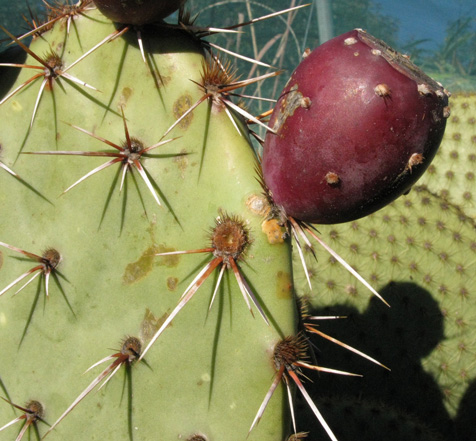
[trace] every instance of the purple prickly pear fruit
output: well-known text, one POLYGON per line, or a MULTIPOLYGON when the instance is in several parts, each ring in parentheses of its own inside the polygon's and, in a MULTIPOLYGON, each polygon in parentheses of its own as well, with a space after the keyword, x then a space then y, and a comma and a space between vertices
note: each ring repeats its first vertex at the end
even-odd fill
POLYGON ((294 72, 284 89, 271 117, 269 125, 276 133, 268 133, 265 140, 262 163, 264 179, 276 204, 284 208, 287 215, 302 221, 323 224, 345 222, 367 215, 386 205, 410 189, 428 167, 440 144, 449 114, 448 94, 442 86, 430 78, 405 57, 362 30, 357 29, 328 41, 306 56, 294 72))
POLYGON ((178 9, 186 0, 98 0, 93 1, 100 11, 107 17, 115 22, 136 25, 140 25, 158 21, 168 16, 178 9))

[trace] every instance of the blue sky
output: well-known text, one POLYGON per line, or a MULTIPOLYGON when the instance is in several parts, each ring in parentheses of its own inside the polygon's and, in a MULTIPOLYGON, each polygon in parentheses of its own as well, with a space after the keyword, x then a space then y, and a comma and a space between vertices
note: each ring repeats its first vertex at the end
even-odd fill
POLYGON ((476 33, 476 0, 375 0, 375 4, 380 4, 382 13, 386 15, 390 15, 399 19, 399 32, 400 42, 404 44, 412 40, 428 38, 433 41, 426 46, 432 49, 440 45, 443 41, 448 23, 457 19, 472 16, 474 20, 473 25, 476 33))

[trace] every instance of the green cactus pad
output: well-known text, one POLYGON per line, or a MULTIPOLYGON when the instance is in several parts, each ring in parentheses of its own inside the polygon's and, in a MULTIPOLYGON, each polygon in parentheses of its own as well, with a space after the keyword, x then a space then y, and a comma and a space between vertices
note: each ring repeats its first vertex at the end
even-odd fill
POLYGON ((465 214, 475 219, 476 215, 476 197, 474 190, 476 179, 475 175, 476 161, 476 93, 456 93, 451 99, 451 115, 449 119, 449 126, 445 133, 444 142, 438 153, 438 162, 435 162, 422 179, 421 184, 427 185, 436 195, 440 196, 445 200, 463 209, 465 214))
MULTIPOLYGON (((41 78, 0 105, 2 162, 30 183, 35 192, 0 168, 1 242, 41 256, 44 249, 55 248, 63 257, 49 279, 49 299, 45 298, 44 274, 13 297, 15 286, 0 297, 0 349, 4 356, 0 372, 1 380, 13 403, 39 400, 45 408, 44 418, 50 425, 113 360, 84 373, 92 364, 118 352, 125 336, 141 337, 144 346, 177 303, 184 291, 211 255, 155 256, 159 252, 210 247, 208 233, 222 211, 241 218, 250 233, 250 245, 239 267, 271 323, 267 326, 253 306, 255 318, 249 312, 232 272, 227 270, 211 311, 208 307, 218 272, 210 277, 150 349, 144 361, 121 365, 116 374, 100 392, 93 391, 48 435, 48 439, 161 440, 193 439, 194 434, 208 441, 244 440, 274 372, 271 356, 276 340, 294 332, 295 323, 289 242, 271 245, 261 230, 262 218, 253 207, 253 198, 260 198, 261 189, 254 172, 256 159, 241 121, 234 124, 221 106, 207 102, 199 106, 165 137, 174 140, 151 151, 140 160, 153 189, 133 166, 127 173, 120 193, 121 162, 115 163, 63 192, 82 177, 113 158, 70 155, 63 152, 115 152, 126 139, 122 110, 130 135, 149 147, 161 141, 163 134, 203 93, 198 86, 204 55, 199 43, 185 32, 159 28, 152 32, 142 32, 147 64, 142 59, 135 32, 130 31, 96 49, 67 72, 99 90, 94 91, 61 78, 44 90, 31 131, 29 127, 41 78), (161 207, 153 198, 156 191, 161 207)), ((117 29, 95 9, 75 17, 75 31, 66 36, 65 19, 31 43, 31 50, 40 55, 51 48, 61 54, 66 67, 117 29)), ((287 432, 286 400, 280 387, 261 421, 248 440, 283 441, 287 432)), ((0 251, 0 290, 39 263, 3 246, 0 251)), ((9 404, 0 405, 0 427, 14 417, 9 404)), ((33 76, 33 68, 20 71, 13 89, 33 76)), ((12 426, 1 434, 11 438, 17 434, 12 426)), ((39 65, 29 55, 26 64, 39 65)), ((45 425, 38 425, 41 436, 47 430, 45 425)))

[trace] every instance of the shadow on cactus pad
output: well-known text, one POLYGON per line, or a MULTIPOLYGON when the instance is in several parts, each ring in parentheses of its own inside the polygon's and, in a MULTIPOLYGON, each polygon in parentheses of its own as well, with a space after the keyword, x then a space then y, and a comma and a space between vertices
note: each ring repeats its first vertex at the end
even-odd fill
MULTIPOLYGON (((469 388, 460 404, 457 417, 453 420, 444 406, 444 393, 430 374, 425 371, 425 358, 433 351, 445 346, 443 330, 444 316, 438 305, 429 292, 415 283, 403 282, 391 282, 380 291, 383 296, 392 306, 391 310, 382 307, 378 299, 372 298, 366 310, 360 313, 352 306, 335 305, 312 311, 313 316, 347 316, 345 320, 330 320, 320 323, 320 329, 378 359, 391 368, 391 373, 368 364, 362 360, 330 343, 311 338, 319 364, 329 365, 365 375, 362 379, 325 377, 307 385, 313 396, 322 401, 322 411, 330 426, 334 428, 339 439, 348 439, 351 433, 359 433, 360 440, 374 440, 376 435, 385 433, 386 439, 438 440, 473 439, 468 433, 472 430, 471 417, 476 412, 476 395, 474 385, 469 388)), ((322 431, 319 427, 309 427, 310 417, 302 404, 299 427, 311 430, 312 438, 322 431)), ((452 369, 449 365, 440 369, 452 369)))

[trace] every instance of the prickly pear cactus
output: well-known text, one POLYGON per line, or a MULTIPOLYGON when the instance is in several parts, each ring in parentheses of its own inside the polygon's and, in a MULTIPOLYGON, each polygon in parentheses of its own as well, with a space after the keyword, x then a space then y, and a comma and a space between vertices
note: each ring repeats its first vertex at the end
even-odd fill
MULTIPOLYGON (((389 438, 436 440, 464 430, 470 414, 462 405, 467 382, 475 376, 469 359, 474 349, 468 325, 474 319, 469 304, 473 281, 467 256, 474 252, 474 217, 462 202, 471 201, 471 170, 458 175, 458 164, 444 174, 448 182, 458 182, 458 190, 450 193, 441 182, 438 162, 405 199, 399 199, 388 209, 357 222, 319 229, 324 239, 378 289, 392 310, 378 300, 368 303, 369 293, 336 263, 336 258, 318 255, 318 267, 308 263, 315 291, 301 287, 300 262, 296 263, 294 283, 290 241, 270 205, 270 195, 264 191, 247 123, 264 124, 228 98, 239 88, 275 76, 276 72, 243 81, 203 38, 215 30, 196 27, 189 15, 180 12, 181 24, 146 23, 141 19, 115 18, 115 25, 88 0, 50 5, 46 25, 34 24, 31 46, 3 29, 18 50, 0 61, 4 72, 0 108, 0 350, 7 355, 0 367, 0 432, 6 436, 64 439, 228 441, 249 440, 275 441, 304 439, 309 429, 311 438, 347 439, 348 435, 333 418, 347 416, 361 390, 366 400, 353 419, 363 439, 375 439, 378 433, 390 433, 389 438), (346 316, 352 320, 325 320, 328 332, 346 343, 327 337, 334 347, 316 341, 315 359, 309 358, 307 334, 297 333, 293 282, 322 315, 346 316), (377 365, 376 357, 394 371, 362 364, 350 351, 342 358, 333 349, 349 344, 369 354, 363 356, 377 365), (348 375, 315 382, 317 392, 302 385, 304 369, 348 375), (292 402, 294 384, 307 404, 290 419, 288 402, 292 402), (366 430, 366 420, 379 423, 366 430), (354 372, 365 375, 364 379, 351 378, 354 372)), ((314 232, 312 227, 291 219, 295 239, 314 232)), ((454 146, 448 155, 456 161, 466 154, 470 165, 474 158, 454 146)), ((315 337, 325 325, 313 325, 315 337)), ((183 2, 171 1, 170 12, 183 2)), ((386 99, 380 87, 373 92, 386 99)), ((169 5, 157 17, 169 14, 169 5)))
MULTIPOLYGON (((367 279, 391 305, 391 309, 385 308, 374 298, 369 302, 365 289, 344 273, 334 258, 319 254, 317 264, 309 257, 314 289, 310 291, 304 274, 298 275, 299 265, 295 265, 297 291, 309 298, 316 314, 346 316, 348 319, 320 322, 319 329, 363 350, 392 369, 388 372, 365 364, 321 340, 312 340, 319 346, 318 359, 324 365, 329 359, 337 366, 365 375, 358 381, 337 381, 332 377, 314 384, 328 406, 321 407, 330 424, 341 406, 335 396, 339 396, 350 410, 339 413, 354 421, 357 410, 348 402, 359 400, 359 409, 373 407, 361 428, 362 439, 371 439, 376 427, 390 439, 398 434, 404 439, 402 421, 409 418, 395 417, 393 425, 380 425, 378 413, 399 412, 419 421, 426 429, 418 429, 421 437, 411 436, 406 439, 430 439, 428 433, 443 439, 471 440, 476 436, 470 415, 474 415, 474 381, 476 374, 473 359, 475 349, 474 328, 475 314, 474 297, 476 283, 474 269, 476 242, 474 198, 474 177, 476 160, 475 131, 476 102, 474 93, 454 94, 451 98, 451 114, 441 147, 429 170, 410 192, 379 212, 360 220, 340 225, 318 226, 323 238, 367 279)), ((341 424, 333 420, 337 436, 346 439, 341 424)), ((302 417, 304 421, 307 412, 304 407, 302 417)))
MULTIPOLYGON (((0 426, 15 418, 26 422, 22 429, 52 439, 159 440, 245 440, 275 371, 271 358, 274 345, 285 336, 295 333, 295 310, 292 296, 290 242, 271 244, 261 229, 264 198, 255 174, 256 160, 242 116, 224 105, 216 82, 226 77, 195 36, 176 27, 159 26, 148 28, 116 27, 87 1, 79 14, 57 16, 31 44, 25 64, 1 105, 0 236, 0 350, 4 355, 0 368, 1 394, 8 402, 0 405, 0 426), (15 295, 16 290, 36 274, 36 278, 15 295), (182 118, 183 114, 199 101, 204 101, 182 118), (26 403, 41 402, 41 410, 26 403), (174 253, 197 250, 201 253, 174 253)), ((283 391, 279 387, 248 439, 282 441, 289 433, 283 391)), ((2 439, 14 439, 20 429, 16 423, 2 429, 2 439)))

